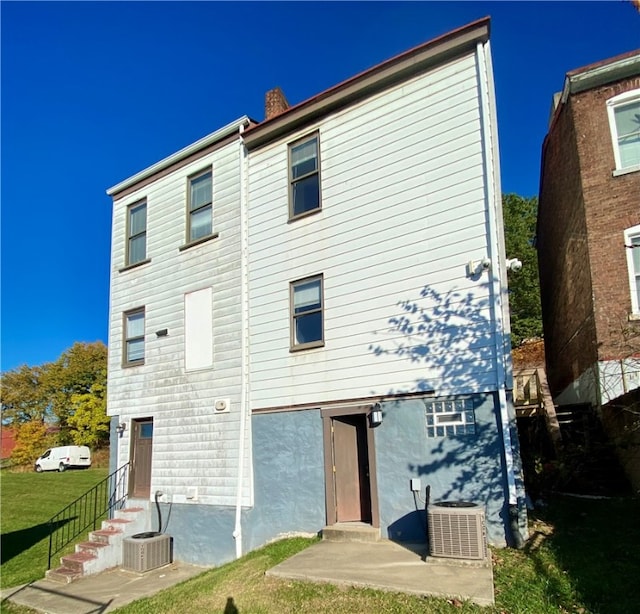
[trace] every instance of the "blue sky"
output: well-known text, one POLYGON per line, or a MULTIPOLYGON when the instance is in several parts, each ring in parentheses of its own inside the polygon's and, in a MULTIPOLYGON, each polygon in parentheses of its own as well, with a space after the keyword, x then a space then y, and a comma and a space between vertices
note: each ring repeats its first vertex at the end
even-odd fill
POLYGON ((497 98, 503 192, 537 195, 541 146, 546 130, 552 94, 561 89, 566 71, 640 47, 640 15, 630 2, 354 2, 225 3, 221 2, 2 2, 0 6, 1 32, 1 275, 1 371, 54 360, 76 341, 107 340, 111 203, 104 190, 240 116, 263 120, 264 92, 278 84, 292 105, 415 45, 484 16, 492 16, 491 36, 497 98))

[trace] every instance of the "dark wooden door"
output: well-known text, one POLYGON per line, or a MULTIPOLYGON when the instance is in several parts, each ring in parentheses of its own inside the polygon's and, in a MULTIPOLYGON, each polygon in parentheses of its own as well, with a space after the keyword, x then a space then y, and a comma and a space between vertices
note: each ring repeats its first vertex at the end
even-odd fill
POLYGON ((332 426, 333 436, 334 481, 337 522, 362 521, 369 522, 371 518, 371 497, 370 493, 366 423, 366 417, 361 415, 334 417, 332 426))
POLYGON ((132 467, 131 474, 130 494, 134 497, 149 498, 150 494, 152 457, 153 429, 153 420, 150 419, 132 421, 133 435, 132 467))

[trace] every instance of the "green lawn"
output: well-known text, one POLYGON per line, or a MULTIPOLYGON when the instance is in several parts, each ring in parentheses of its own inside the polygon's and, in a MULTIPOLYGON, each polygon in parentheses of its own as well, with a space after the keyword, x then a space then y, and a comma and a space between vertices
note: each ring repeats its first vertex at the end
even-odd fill
POLYGON ((50 518, 71 502, 107 476, 107 469, 89 469, 80 471, 34 473, 15 473, 5 470, 1 471, 1 549, 0 584, 2 588, 6 588, 29 582, 42 577, 46 571, 48 550, 48 531, 46 523, 50 518))
MULTIPOLYGON (((406 614, 443 614, 466 613, 489 614, 625 614, 636 611, 640 598, 640 499, 588 500, 569 498, 553 499, 547 509, 531 516, 530 537, 524 550, 493 549, 496 607, 485 608, 452 600, 427 598, 365 589, 345 588, 265 577, 264 571, 314 543, 314 539, 292 538, 271 544, 234 562, 209 571, 152 597, 140 600, 118 610, 118 614, 208 614, 215 612, 250 614, 383 613, 406 614)), ((31 614, 29 610, 3 602, 2 611, 8 614, 31 614)), ((6 485, 3 479, 3 528, 4 533, 6 485)), ((64 484, 52 480, 65 474, 46 476, 54 487, 64 484)), ((16 560, 28 556, 28 550, 16 556, 16 560)), ((22 474, 31 480, 34 476, 22 474)))
POLYGON ((284 540, 254 552, 240 560, 210 571, 153 597, 138 601, 118 610, 118 614, 207 614, 211 612, 239 612, 243 614, 294 613, 362 613, 433 614, 463 612, 494 614, 626 614, 637 611, 640 595, 640 500, 590 500, 563 498, 555 500, 543 513, 534 515, 531 520, 531 537, 525 550, 493 549, 496 608, 485 608, 452 600, 426 598, 361 589, 345 589, 327 585, 289 581, 265 576, 264 571, 315 541, 300 538, 284 540))

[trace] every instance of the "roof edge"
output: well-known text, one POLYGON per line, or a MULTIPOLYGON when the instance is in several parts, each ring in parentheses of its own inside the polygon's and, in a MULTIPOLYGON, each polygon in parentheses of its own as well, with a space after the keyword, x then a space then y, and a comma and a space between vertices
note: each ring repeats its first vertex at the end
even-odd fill
POLYGON ((107 195, 112 196, 167 168, 185 158, 208 146, 213 144, 236 131, 240 132, 242 128, 248 126, 252 121, 248 116, 244 115, 202 138, 141 171, 106 190, 107 195))
MULTIPOLYGON (((565 83, 566 95, 577 93, 623 79, 640 75, 640 49, 638 49, 602 62, 571 71, 567 73, 565 83)), ((562 97, 566 100, 564 91, 562 97)))
POLYGON ((485 43, 489 40, 490 18, 485 17, 448 32, 389 59, 350 78, 288 109, 279 115, 253 126, 243 134, 243 138, 248 150, 260 147, 321 117, 379 91, 430 67, 471 51, 479 43, 485 43))

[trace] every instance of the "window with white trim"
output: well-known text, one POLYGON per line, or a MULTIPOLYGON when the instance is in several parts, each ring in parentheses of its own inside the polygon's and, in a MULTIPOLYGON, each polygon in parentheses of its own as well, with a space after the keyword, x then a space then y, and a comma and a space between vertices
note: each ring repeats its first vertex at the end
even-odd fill
POLYGON ((625 230, 625 246, 627 253, 627 260, 631 297, 632 313, 640 315, 640 225, 625 230))
POLYGON ((633 90, 608 99, 607 105, 615 162, 617 171, 640 170, 640 90, 633 90))
POLYGON ((300 350, 324 345, 323 326, 323 276, 319 275, 290 283, 290 304, 291 350, 300 350))
POLYGON ((213 231, 212 216, 212 171, 209 169, 192 176, 188 179, 188 218, 187 243, 202 239, 211 235, 213 231))
POLYGON ((318 133, 289 145, 289 179, 290 183, 289 206, 289 218, 293 219, 321 210, 320 185, 319 140, 318 133))
POLYGON ((142 307, 124 313, 124 333, 123 356, 123 366, 134 366, 144 364, 145 352, 145 309, 142 307))
POLYGON ((127 209, 127 236, 126 259, 126 265, 129 266, 145 261, 146 257, 146 240, 147 218, 147 204, 145 200, 132 204, 127 209))

